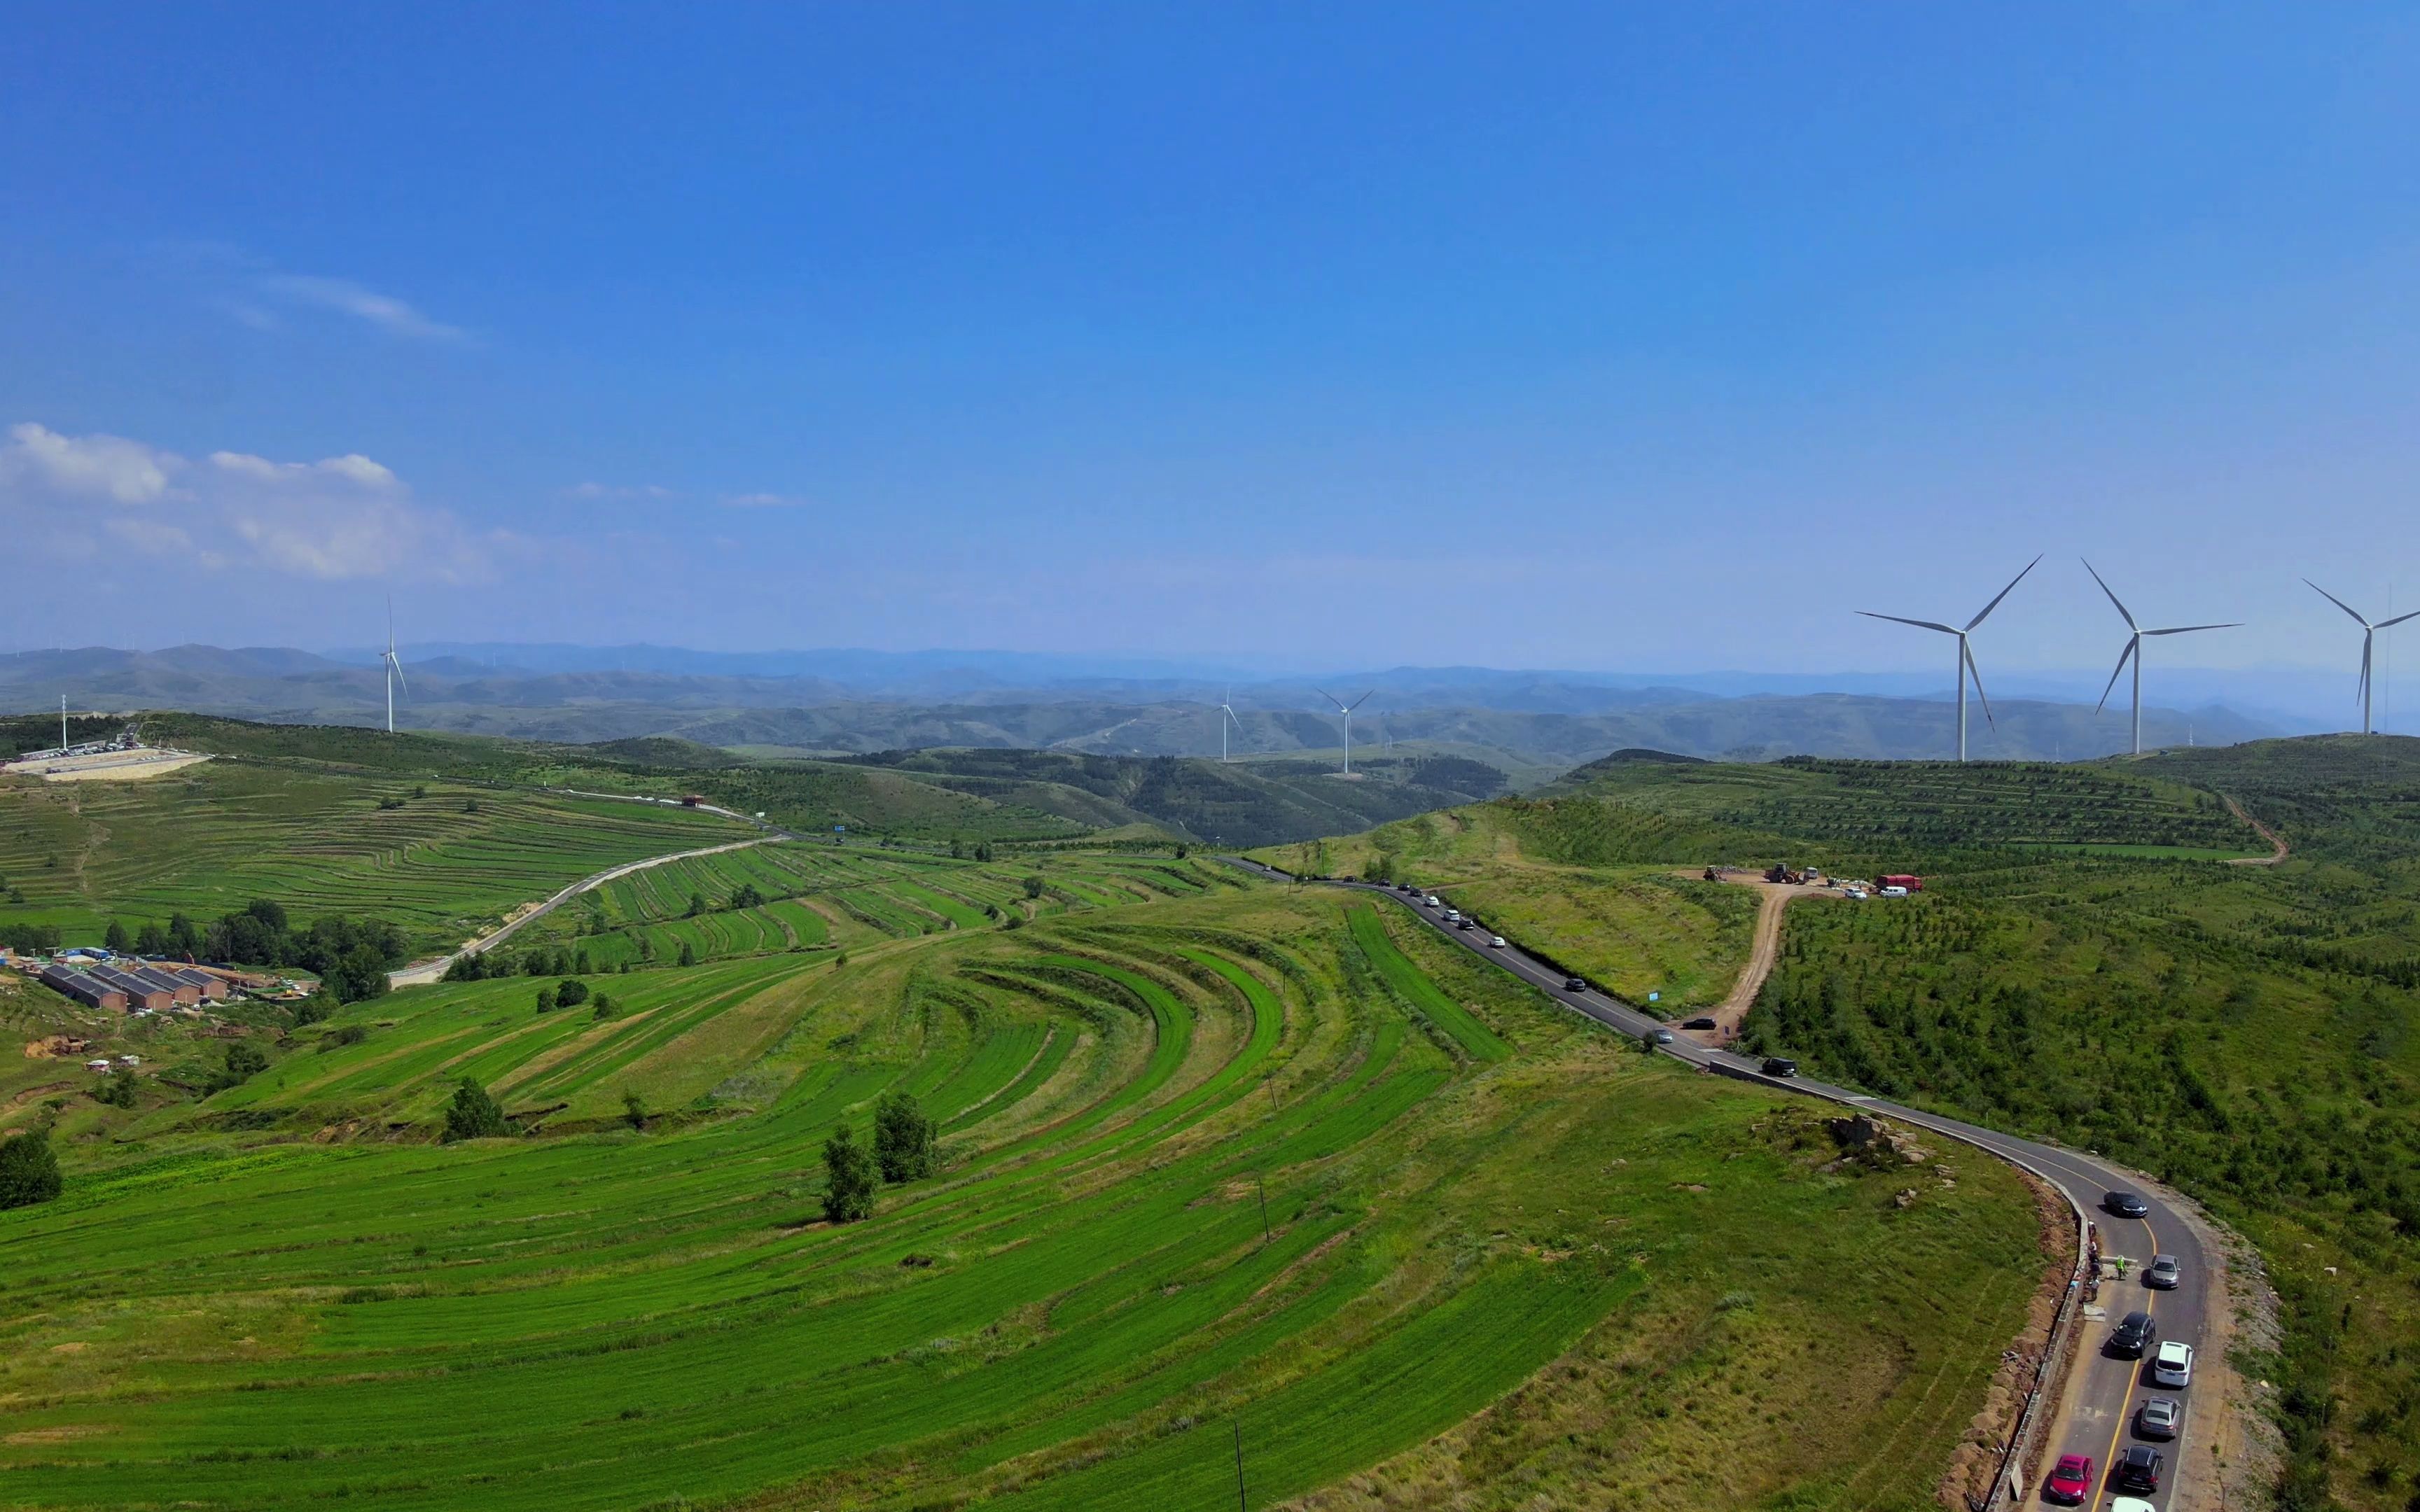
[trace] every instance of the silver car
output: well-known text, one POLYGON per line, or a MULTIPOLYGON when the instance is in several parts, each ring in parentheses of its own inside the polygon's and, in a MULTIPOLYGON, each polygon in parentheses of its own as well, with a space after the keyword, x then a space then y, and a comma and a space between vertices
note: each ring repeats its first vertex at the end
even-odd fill
POLYGON ((2175 1398, 2150 1397, 2141 1401, 2135 1416, 2135 1430, 2137 1437, 2149 1440, 2165 1441, 2174 1440, 2180 1431, 2182 1414, 2182 1405, 2175 1398))
POLYGON ((2176 1256, 2169 1255, 2156 1255, 2142 1275, 2142 1285, 2154 1289, 2175 1289, 2181 1284, 2181 1264, 2176 1256))

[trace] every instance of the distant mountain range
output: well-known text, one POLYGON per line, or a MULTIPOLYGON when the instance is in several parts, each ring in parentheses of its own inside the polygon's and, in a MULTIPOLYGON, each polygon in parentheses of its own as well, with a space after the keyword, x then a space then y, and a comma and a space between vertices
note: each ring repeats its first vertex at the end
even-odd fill
MULTIPOLYGON (((670 735, 714 746, 825 754, 938 748, 1035 748, 1100 755, 1217 755, 1222 683, 1206 681, 1202 668, 994 653, 704 653, 675 648, 455 645, 410 648, 397 723, 421 728, 582 743, 670 735)), ((1466 756, 1488 762, 1525 784, 1627 746, 1742 760, 1792 755, 1939 757, 1953 751, 1952 713, 1944 699, 1839 691, 1736 694, 1612 675, 1465 668, 1402 668, 1341 679, 1238 679, 1231 693, 1241 727, 1229 739, 1239 758, 1335 752, 1339 727, 1317 689, 1351 698, 1377 689, 1355 720, 1356 747, 1466 756)), ((180 709, 290 723, 372 725, 383 717, 384 683, 376 663, 285 648, 225 649, 194 645, 142 653, 97 648, 0 656, 0 710, 37 713, 65 697, 78 710, 180 709)), ((2054 700, 2003 698, 1991 723, 1972 705, 1971 751, 1981 759, 2081 759, 2124 748, 2124 713, 2054 700)), ((2227 744, 2288 733, 2277 721, 2218 708, 2146 710, 2147 744, 2227 744)))

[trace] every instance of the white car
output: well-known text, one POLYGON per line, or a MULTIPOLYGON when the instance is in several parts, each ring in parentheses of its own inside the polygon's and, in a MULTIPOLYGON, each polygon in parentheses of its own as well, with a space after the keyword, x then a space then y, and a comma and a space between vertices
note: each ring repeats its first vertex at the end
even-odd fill
POLYGON ((2152 1379, 2162 1386, 2182 1388, 2190 1385, 2195 1354, 2190 1346, 2176 1340, 2168 1340, 2159 1346, 2152 1363, 2152 1379))
POLYGON ((1423 900, 1424 905, 1433 908, 1439 907, 1439 899, 1434 895, 1428 895, 1423 900))
POLYGON ((2120 1496, 2115 1498, 2108 1504, 2107 1512, 2159 1512, 2154 1503, 2139 1498, 2120 1496))
POLYGON ((1886 886, 1880 889, 1880 896, 1886 898, 1903 898, 1908 896, 1908 889, 1901 886, 1886 886))
POLYGON ((1504 937, 1500 935, 1491 935, 1489 943, 1491 948, 1505 949, 1507 943, 1504 937))

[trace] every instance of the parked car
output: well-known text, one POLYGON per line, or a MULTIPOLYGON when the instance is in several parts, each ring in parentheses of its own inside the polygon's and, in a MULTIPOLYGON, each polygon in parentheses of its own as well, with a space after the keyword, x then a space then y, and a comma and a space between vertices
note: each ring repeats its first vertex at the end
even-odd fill
POLYGON ((1761 1063, 1761 1071, 1765 1075, 1779 1077, 1795 1076, 1797 1070, 1794 1060, 1782 1057, 1765 1057, 1761 1063))
POLYGON ((2171 1340, 2161 1345, 2152 1362, 2153 1381, 2163 1386, 2183 1388, 2190 1385, 2194 1362, 2194 1350, 2181 1341, 2171 1340))
POLYGON ((1490 948, 1497 949, 1503 949, 1507 947, 1507 941, 1503 936, 1491 934, 1489 941, 1490 948))
POLYGON ((2159 1512, 2154 1503, 2143 1499, 2128 1496, 2117 1496, 2108 1504, 2105 1512, 2159 1512))
POLYGON ((1909 895, 1908 889, 1903 887, 1894 885, 1883 887, 1880 890, 1880 896, 1886 898, 1904 898, 1909 895))
POLYGON ((2119 1457, 2113 1472, 2113 1482, 2119 1489, 2149 1493, 2158 1491, 2164 1466, 2164 1458, 2160 1452, 2147 1444, 2136 1444, 2128 1447, 2119 1457))
POLYGON ((1588 985, 1583 978, 1576 976, 1570 976, 1565 979, 1564 988, 1567 992, 1581 993, 1588 990, 1588 985))
POLYGON ((2129 1191, 2114 1190, 2105 1194, 2102 1204, 2105 1210, 2118 1216, 2128 1218, 2142 1218, 2149 1213, 2149 1204, 2139 1196, 2129 1191))
POLYGON ((1682 1026, 1686 1029, 1695 1030, 1713 1030, 1718 1026, 1716 1021, 1710 1016, 1699 1016, 1685 1021, 1682 1026))
POLYGON ((2177 1257, 2170 1255, 2156 1255, 2142 1275, 2142 1285, 2154 1289, 2175 1289, 2180 1285, 2181 1275, 2180 1263, 2177 1257))
POLYGON ((2111 1336, 2110 1345, 2111 1350, 2121 1357, 2140 1358, 2157 1338, 2156 1323, 2149 1312, 2137 1310, 2130 1312, 2123 1318, 2111 1336))
POLYGON ((2138 1437, 2163 1441, 2174 1440, 2180 1431, 2182 1413, 2181 1404, 2174 1398, 2149 1396, 2139 1405, 2135 1417, 2135 1430, 2138 1437))
POLYGON ((2079 1505, 2090 1497, 2094 1479, 2094 1462, 2090 1457, 2079 1455, 2062 1455, 2042 1486, 2044 1500, 2079 1505))

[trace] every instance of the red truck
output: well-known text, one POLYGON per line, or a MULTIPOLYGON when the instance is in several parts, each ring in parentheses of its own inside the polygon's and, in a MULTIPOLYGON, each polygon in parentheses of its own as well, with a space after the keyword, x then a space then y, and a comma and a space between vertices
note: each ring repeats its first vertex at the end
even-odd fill
POLYGON ((1880 886, 1903 887, 1912 894, 1922 890, 1923 880, 1919 875, 1906 874, 1885 874, 1879 879, 1880 886))

